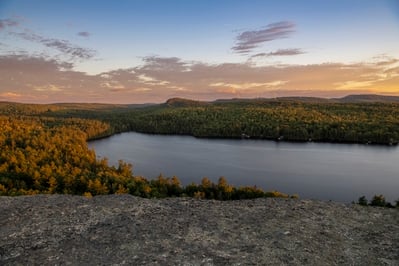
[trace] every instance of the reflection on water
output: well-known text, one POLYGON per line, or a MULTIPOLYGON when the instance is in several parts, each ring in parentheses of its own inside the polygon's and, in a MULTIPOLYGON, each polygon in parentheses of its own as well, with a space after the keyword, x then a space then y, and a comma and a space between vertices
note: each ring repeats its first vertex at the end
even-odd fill
POLYGON ((111 163, 116 164, 119 159, 133 164, 134 174, 154 178, 161 173, 165 176, 177 175, 184 185, 193 182, 198 183, 205 176, 216 182, 220 176, 225 176, 230 183, 236 186, 245 185, 256 185, 266 190, 276 190, 291 194, 297 193, 302 198, 312 198, 348 202, 355 200, 362 195, 366 195, 369 199, 375 194, 383 194, 391 202, 399 198, 399 151, 398 147, 357 145, 353 144, 297 143, 251 140, 199 139, 187 136, 174 136, 152 135, 129 132, 90 142, 89 146, 95 149, 98 156, 108 158, 111 163))

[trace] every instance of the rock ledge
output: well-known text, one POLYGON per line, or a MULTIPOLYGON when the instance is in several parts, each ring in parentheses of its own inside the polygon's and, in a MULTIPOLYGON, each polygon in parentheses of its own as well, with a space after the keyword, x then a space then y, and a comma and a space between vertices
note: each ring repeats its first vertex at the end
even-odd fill
POLYGON ((239 201, 210 201, 187 198, 153 199, 146 199, 125 195, 98 196, 90 199, 84 197, 67 195, 37 195, 39 196, 0 197, 0 265, 304 265, 399 265, 399 209, 367 207, 309 200, 275 199, 271 198, 239 201))

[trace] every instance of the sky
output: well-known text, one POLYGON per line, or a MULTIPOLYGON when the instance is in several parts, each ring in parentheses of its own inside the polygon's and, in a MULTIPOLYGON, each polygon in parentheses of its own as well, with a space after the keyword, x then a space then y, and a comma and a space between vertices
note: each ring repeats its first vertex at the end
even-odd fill
POLYGON ((116 1, 42 0, 0 0, 0 101, 40 103, 75 102, 127 103, 158 103, 174 97, 204 100, 235 98, 279 97, 288 96, 341 97, 351 94, 368 94, 399 95, 399 0, 240 0, 120 0, 116 1))

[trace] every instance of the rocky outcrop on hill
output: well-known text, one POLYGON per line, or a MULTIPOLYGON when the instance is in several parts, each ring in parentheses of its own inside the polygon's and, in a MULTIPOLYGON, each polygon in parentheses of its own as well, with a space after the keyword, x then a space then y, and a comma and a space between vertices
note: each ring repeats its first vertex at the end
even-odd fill
POLYGON ((276 199, 271 198, 239 201, 212 201, 187 198, 146 199, 125 195, 97 196, 93 198, 65 195, 37 195, 39 196, 0 197, 0 265, 305 265, 399 265, 399 209, 371 207, 308 200, 276 199))

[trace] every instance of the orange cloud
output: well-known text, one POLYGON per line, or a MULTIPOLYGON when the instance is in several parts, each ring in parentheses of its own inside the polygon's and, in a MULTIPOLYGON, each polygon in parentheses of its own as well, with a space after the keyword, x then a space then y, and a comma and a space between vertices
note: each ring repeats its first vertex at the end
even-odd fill
POLYGON ((21 94, 10 92, 3 92, 5 93, 1 93, 0 96, 0 97, 5 98, 18 98, 22 96, 21 94))
POLYGON ((39 86, 32 86, 35 91, 44 92, 58 92, 63 90, 63 89, 56 85, 52 84, 45 84, 47 85, 39 86))
POLYGON ((144 59, 143 65, 126 69, 119 69, 95 75, 91 75, 73 70, 73 64, 43 58, 18 55, 0 56, 0 97, 4 100, 15 100, 29 102, 98 102, 121 103, 162 102, 172 97, 183 97, 201 100, 213 100, 218 98, 243 97, 315 96, 326 97, 337 97, 355 93, 372 93, 399 94, 399 61, 394 58, 383 58, 366 62, 349 64, 333 63, 306 65, 291 65, 259 66, 243 63, 208 64, 200 62, 186 62, 178 58, 149 57, 144 59))

